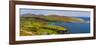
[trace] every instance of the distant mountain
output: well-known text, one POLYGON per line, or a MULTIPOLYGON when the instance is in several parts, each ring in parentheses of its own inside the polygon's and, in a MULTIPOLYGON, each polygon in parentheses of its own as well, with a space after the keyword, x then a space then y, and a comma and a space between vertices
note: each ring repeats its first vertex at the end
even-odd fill
POLYGON ((57 14, 53 14, 49 15, 51 14, 47 15, 43 15, 31 14, 22 14, 21 17, 31 17, 43 20, 54 21, 67 22, 75 22, 84 23, 86 21, 84 19, 72 17, 65 16, 55 15, 57 14))
POLYGON ((20 16, 25 17, 33 17, 38 16, 42 16, 44 15, 40 15, 32 14, 23 14, 20 16))

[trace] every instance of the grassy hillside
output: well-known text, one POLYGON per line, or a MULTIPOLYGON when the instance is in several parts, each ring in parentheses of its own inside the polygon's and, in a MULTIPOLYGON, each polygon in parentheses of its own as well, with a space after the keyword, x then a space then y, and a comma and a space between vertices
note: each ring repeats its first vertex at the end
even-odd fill
POLYGON ((63 16, 53 15, 48 15, 46 16, 42 15, 28 14, 24 14, 26 15, 21 15, 20 18, 20 35, 23 36, 37 35, 46 35, 57 34, 61 34, 61 30, 63 32, 68 32, 69 29, 62 26, 50 25, 51 23, 62 22, 80 22, 78 23, 82 22, 80 23, 84 22, 82 19, 78 18, 67 17, 63 16))

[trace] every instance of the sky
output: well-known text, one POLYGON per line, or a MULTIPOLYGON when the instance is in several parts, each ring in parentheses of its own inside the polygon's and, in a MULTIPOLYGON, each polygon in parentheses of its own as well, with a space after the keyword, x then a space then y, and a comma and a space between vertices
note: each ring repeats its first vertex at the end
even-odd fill
POLYGON ((29 14, 27 13, 32 14, 40 14, 44 15, 53 14, 64 16, 77 17, 90 17, 90 11, 77 11, 73 10, 75 11, 69 10, 56 10, 46 9, 48 10, 44 9, 46 10, 42 9, 30 9, 24 8, 20 8, 20 14, 29 14))

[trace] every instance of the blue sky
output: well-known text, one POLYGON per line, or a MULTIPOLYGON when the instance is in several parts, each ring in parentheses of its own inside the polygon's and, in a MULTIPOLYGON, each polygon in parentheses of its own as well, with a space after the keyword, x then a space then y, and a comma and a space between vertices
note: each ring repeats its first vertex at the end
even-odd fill
POLYGON ((64 16, 77 17, 90 17, 90 11, 78 11, 66 10, 55 10, 47 9, 49 10, 37 9, 39 10, 35 9, 30 9, 24 8, 20 8, 20 14, 25 14, 29 13, 34 14, 44 14, 42 15, 54 14, 64 16))

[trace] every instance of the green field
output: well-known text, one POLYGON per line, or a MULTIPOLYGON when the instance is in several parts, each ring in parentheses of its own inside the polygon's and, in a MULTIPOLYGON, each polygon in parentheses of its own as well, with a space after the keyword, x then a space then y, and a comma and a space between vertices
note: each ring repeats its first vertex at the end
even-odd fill
POLYGON ((57 34, 61 34, 61 32, 68 32, 69 30, 69 29, 62 26, 52 25, 55 24, 57 22, 78 22, 83 23, 84 21, 82 19, 69 17, 62 16, 52 15, 45 16, 43 15, 33 15, 35 14, 30 15, 26 14, 28 15, 24 15, 20 16, 20 36, 26 36, 39 35, 48 35, 55 34, 53 35, 57 34))

